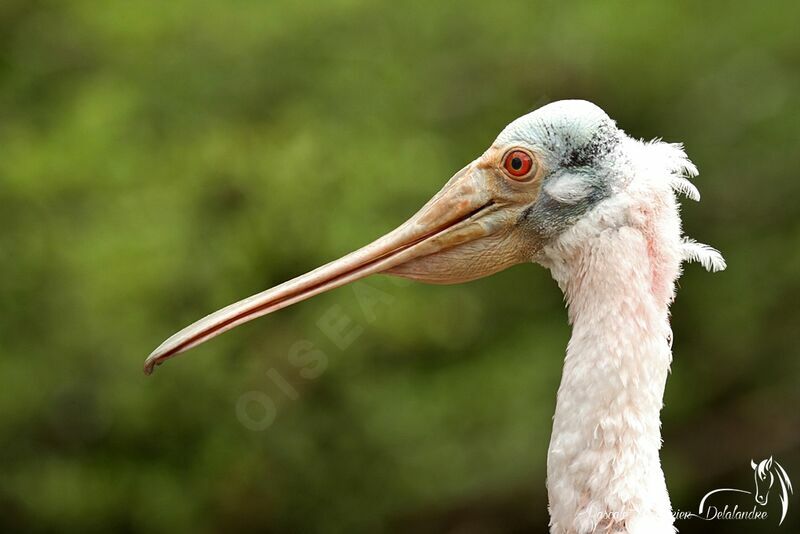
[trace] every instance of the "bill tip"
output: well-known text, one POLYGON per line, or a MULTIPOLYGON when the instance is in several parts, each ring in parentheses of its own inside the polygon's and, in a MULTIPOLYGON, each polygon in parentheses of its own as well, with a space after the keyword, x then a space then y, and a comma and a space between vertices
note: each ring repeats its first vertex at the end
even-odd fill
POLYGON ((155 368, 159 363, 157 358, 152 355, 146 359, 143 368, 144 374, 148 376, 152 374, 155 368))

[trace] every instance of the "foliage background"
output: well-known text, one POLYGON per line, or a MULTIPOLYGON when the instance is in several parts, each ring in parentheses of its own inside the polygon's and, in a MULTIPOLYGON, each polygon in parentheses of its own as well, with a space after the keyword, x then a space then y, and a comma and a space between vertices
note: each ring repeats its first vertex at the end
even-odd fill
MULTIPOLYGON (((464 286, 396 285, 384 278, 367 281, 388 296, 369 315, 347 287, 231 332, 145 379, 140 370, 144 356, 167 335, 213 309, 299 274, 373 239, 408 217, 457 169, 483 151, 508 121, 550 100, 585 97, 599 104, 633 136, 683 142, 699 169, 703 203, 683 202, 687 233, 724 251, 730 269, 715 276, 688 265, 674 308, 675 359, 666 394, 663 460, 674 507, 689 510, 714 486, 751 487, 750 460, 774 455, 800 481, 800 360, 796 333, 800 318, 800 179, 800 68, 797 2, 543 2, 375 3, 358 0, 254 2, 5 0, 0 6, 0 523, 1 531, 306 532, 541 532, 546 529, 545 458, 562 357, 569 334, 560 293, 543 269, 529 264, 464 286), (301 339, 326 354, 324 373, 311 380, 291 363, 288 352, 301 339), (316 324, 329 313, 362 331, 343 351, 316 324), (241 422, 268 416, 252 401, 237 415, 242 398, 274 401, 277 417, 266 431, 253 431, 241 422), (298 394, 294 401, 277 385, 275 372, 298 394)), ((682 522, 681 532, 773 532, 776 522, 682 522)), ((795 494, 783 532, 799 531, 800 504, 795 494)))

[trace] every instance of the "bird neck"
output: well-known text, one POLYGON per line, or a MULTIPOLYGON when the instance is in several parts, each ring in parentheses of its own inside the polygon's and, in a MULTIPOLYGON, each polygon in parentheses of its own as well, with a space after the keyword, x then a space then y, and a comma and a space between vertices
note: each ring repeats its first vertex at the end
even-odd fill
POLYGON ((548 487, 551 515, 551 528, 553 533, 592 532, 673 532, 671 508, 660 463, 660 413, 671 356, 668 312, 680 263, 667 244, 658 242, 650 232, 625 226, 606 230, 580 246, 561 248, 558 262, 550 263, 551 272, 565 293, 572 330, 559 389, 548 458, 548 487))

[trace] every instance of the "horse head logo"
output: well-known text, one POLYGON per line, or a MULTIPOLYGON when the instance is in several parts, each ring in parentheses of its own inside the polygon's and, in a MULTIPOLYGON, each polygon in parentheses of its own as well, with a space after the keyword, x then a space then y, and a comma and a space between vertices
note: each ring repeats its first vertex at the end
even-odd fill
POLYGON ((707 493, 701 500, 699 506, 699 517, 709 508, 708 502, 710 497, 722 493, 736 493, 753 495, 757 506, 764 506, 768 505, 769 495, 774 486, 779 492, 778 499, 781 507, 780 526, 785 518, 788 510, 788 497, 793 491, 791 482, 784 468, 774 458, 770 457, 757 462, 751 459, 751 467, 754 472, 755 490, 751 492, 747 490, 734 488, 718 488, 707 493))
POLYGON ((757 504, 763 506, 767 504, 770 491, 777 480, 780 490, 779 498, 781 505, 782 512, 780 522, 782 522, 786 515, 788 507, 788 495, 793 492, 791 482, 786 472, 780 464, 771 457, 757 463, 751 459, 751 467, 754 471, 755 486, 754 497, 757 504))
POLYGON ((769 459, 763 460, 757 464, 751 458, 751 467, 754 471, 755 487, 755 499, 758 505, 767 505, 769 492, 775 482, 775 477, 771 470, 773 466, 773 460, 771 456, 769 459))

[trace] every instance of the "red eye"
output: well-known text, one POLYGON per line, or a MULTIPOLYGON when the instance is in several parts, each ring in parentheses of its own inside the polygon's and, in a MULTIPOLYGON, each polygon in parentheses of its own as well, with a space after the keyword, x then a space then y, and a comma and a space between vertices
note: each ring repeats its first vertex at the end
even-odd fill
POLYGON ((526 177, 530 172, 534 164, 532 156, 528 153, 522 150, 513 150, 506 154, 503 163, 504 169, 508 175, 515 179, 526 177))

